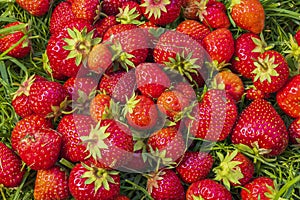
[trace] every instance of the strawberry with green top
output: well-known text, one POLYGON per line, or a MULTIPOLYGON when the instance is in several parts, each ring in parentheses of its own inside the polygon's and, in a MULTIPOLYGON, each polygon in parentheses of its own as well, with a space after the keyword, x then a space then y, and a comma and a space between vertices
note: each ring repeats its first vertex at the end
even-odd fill
POLYGON ((293 144, 300 144, 300 118, 296 119, 290 124, 290 125, 288 129, 290 142, 293 144))
POLYGON ((142 23, 140 20, 142 16, 142 12, 139 4, 135 1, 130 1, 123 3, 121 7, 119 8, 119 12, 116 16, 116 21, 122 24, 134 24, 138 25, 142 23))
POLYGON ((274 198, 276 193, 274 183, 272 179, 267 177, 258 177, 249 183, 245 185, 240 194, 241 194, 241 199, 244 200, 251 200, 255 199, 266 200, 270 200, 274 198))
POLYGON ((48 12, 50 5, 51 3, 52 5, 52 0, 16 0, 16 3, 22 8, 28 12, 32 15, 35 16, 40 17, 44 15, 48 12))

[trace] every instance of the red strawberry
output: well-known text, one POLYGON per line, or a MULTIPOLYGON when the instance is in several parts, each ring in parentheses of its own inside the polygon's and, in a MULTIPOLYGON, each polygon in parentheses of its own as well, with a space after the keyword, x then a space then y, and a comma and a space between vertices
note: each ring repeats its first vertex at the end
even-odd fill
POLYGON ((52 128, 52 124, 51 124, 50 120, 44 118, 39 115, 35 114, 34 114, 24 118, 17 122, 11 134, 11 138, 12 148, 17 151, 20 140, 25 137, 28 133, 33 133, 39 131, 39 129, 44 128, 52 128))
POLYGON ((156 200, 163 200, 161 199, 168 200, 184 200, 185 198, 184 188, 175 172, 169 169, 166 169, 159 172, 155 173, 151 175, 150 176, 147 181, 147 189, 152 198, 156 200))
POLYGON ((295 35, 294 38, 295 36, 296 41, 298 44, 299 46, 300 44, 300 30, 298 30, 295 35))
POLYGON ((220 181, 224 184, 227 189, 230 190, 230 186, 244 185, 250 181, 253 177, 254 171, 254 165, 251 160, 244 155, 244 154, 238 152, 238 151, 234 151, 229 153, 224 157, 224 155, 218 152, 217 153, 218 156, 220 160, 220 162, 219 166, 215 167, 213 170, 216 174, 215 180, 220 181))
POLYGON ((95 29, 96 29, 96 33, 98 37, 102 38, 107 30, 111 27, 118 24, 117 20, 116 22, 116 17, 114 16, 108 16, 104 18, 97 21, 94 25, 95 29))
POLYGON ((273 191, 275 190, 273 180, 267 177, 258 177, 251 182, 245 185, 240 194, 241 194, 241 199, 244 200, 260 199, 261 200, 270 200, 272 199, 273 191))
POLYGON ((270 156, 276 156, 282 153, 288 144, 288 134, 284 122, 270 103, 263 99, 256 99, 246 108, 243 111, 239 117, 233 130, 231 139, 233 144, 242 144, 246 145, 250 147, 256 146, 256 148, 264 149, 264 153, 270 156))
POLYGON ((289 138, 291 143, 294 144, 300 144, 300 118, 296 119, 290 124, 290 125, 288 129, 289 133, 289 138))
POLYGON ((97 94, 92 100, 90 104, 89 111, 90 109, 90 114, 92 118, 95 122, 102 121, 100 120, 105 119, 109 116, 110 112, 110 106, 111 98, 109 95, 105 94, 97 94))
POLYGON ((92 23, 98 19, 100 14, 100 2, 97 0, 91 0, 87 1, 83 0, 73 0, 72 5, 72 11, 74 14, 76 18, 84 19, 92 23))
POLYGON ((2 53, 10 49, 10 50, 6 55, 11 56, 17 58, 22 58, 26 56, 30 53, 31 49, 31 43, 28 38, 28 37, 24 35, 26 34, 27 30, 26 30, 28 25, 20 22, 12 22, 3 27, 3 29, 8 28, 17 28, 17 26, 21 26, 22 29, 19 28, 15 31, 11 31, 6 34, 0 34, 0 53, 2 53), (11 49, 10 48, 23 38, 24 36, 25 38, 22 42, 12 49, 11 49))
POLYGON ((142 16, 142 12, 139 4, 135 1, 128 1, 124 3, 123 3, 121 7, 119 8, 119 12, 116 16, 117 18, 116 20, 122 24, 134 24, 138 25, 142 23, 138 20, 140 20, 142 16))
POLYGON ((49 0, 16 0, 16 3, 21 7, 32 15, 39 17, 44 15, 48 12, 50 5, 51 1, 49 0))
POLYGON ((120 175, 115 171, 108 171, 100 168, 94 167, 89 167, 83 164, 79 163, 71 170, 69 180, 69 190, 73 197, 79 200, 87 199, 92 200, 113 200, 119 195, 120 191, 120 175))
POLYGON ((58 4, 53 11, 50 20, 50 24, 49 28, 50 30, 50 34, 59 34, 62 29, 72 20, 76 17, 72 11, 72 7, 71 3, 67 1, 63 1, 58 4))
MULTIPOLYGON (((221 28, 229 28, 230 26, 230 22, 226 12, 219 6, 214 6, 214 4, 210 5, 207 5, 207 8, 203 10, 200 9, 198 12, 198 16, 200 20, 201 21, 206 25, 209 27, 216 29, 221 28)), ((217 3, 221 4, 223 3, 219 2, 217 3)), ((224 7, 224 4, 223 5, 224 7)))
POLYGON ((38 170, 43 169, 47 169, 51 168, 55 164, 58 159, 60 152, 62 141, 62 139, 59 133, 51 129, 45 129, 43 128, 33 133, 29 132, 20 140, 17 150, 21 158, 31 169, 38 170))
POLYGON ((118 14, 119 13, 119 9, 117 8, 120 8, 123 4, 124 3, 132 0, 103 0, 102 7, 102 11, 109 16, 114 16, 118 14))
POLYGON ((290 116, 294 118, 296 118, 300 117, 300 75, 296 75, 277 93, 276 98, 278 104, 283 111, 290 116))
POLYGON ((265 52, 258 57, 258 61, 257 61, 253 64, 257 67, 251 73, 255 75, 252 79, 255 87, 265 93, 273 93, 278 91, 287 81, 289 74, 289 69, 287 61, 285 59, 280 53, 273 50, 270 50, 265 52))
POLYGON ((213 141, 220 141, 225 140, 230 133, 235 123, 238 114, 237 111, 237 107, 233 99, 227 94, 222 90, 213 89, 206 92, 201 102, 193 108, 192 115, 194 119, 186 119, 185 124, 190 129, 190 133, 197 138, 213 141))
POLYGON ((260 1, 258 0, 239 0, 241 1, 232 2, 231 6, 231 16, 237 26, 244 29, 254 33, 258 34, 263 31, 265 20, 265 16, 264 9, 260 1))
POLYGON ((69 195, 68 182, 68 177, 66 171, 61 168, 57 167, 59 166, 53 166, 55 167, 45 170, 38 170, 35 182, 34 191, 34 199, 39 200, 44 200, 59 199, 64 200, 68 199, 69 195))
POLYGON ((127 196, 121 195, 117 197, 113 200, 130 200, 127 196))
POLYGON ((188 19, 199 20, 199 14, 201 18, 202 14, 204 14, 207 7, 214 6, 221 9, 224 13, 226 10, 226 8, 223 3, 215 1, 216 0, 182 0, 183 12, 184 17, 188 19), (219 3, 221 4, 218 4, 219 3), (223 6, 220 6, 221 5, 223 6))
POLYGON ((246 98, 250 100, 261 99, 265 98, 265 99, 269 98, 270 95, 269 94, 265 94, 265 93, 257 89, 254 86, 249 88, 246 91, 246 98))
POLYGON ((112 59, 113 56, 111 52, 106 44, 101 43, 96 45, 95 45, 90 52, 88 56, 88 68, 93 71, 99 74, 103 74, 112 64, 113 60, 112 59))
POLYGON ((169 0, 171 1, 165 0, 160 0, 155 2, 150 0, 142 0, 140 6, 143 13, 146 18, 153 23, 157 25, 161 25, 162 26, 170 23, 174 21, 179 17, 180 13, 181 4, 181 0, 169 0))
POLYGON ((215 60, 219 62, 217 63, 227 62, 225 63, 229 62, 234 52, 234 41, 233 37, 231 33, 228 29, 224 28, 220 28, 215 30, 206 36, 203 40, 203 46, 206 50, 210 56, 212 60, 215 60))
POLYGON ((0 184, 2 184, 6 187, 16 187, 20 185, 23 178, 23 176, 25 172, 22 168, 22 162, 20 158, 9 148, 4 144, 5 143, 0 142, 0 161, 1 165, 0 176, 0 184))
POLYGON ((204 179, 197 182, 192 183, 189 187, 186 193, 186 200, 194 200, 198 198, 201 199, 206 200, 219 199, 226 200, 230 200, 233 198, 232 197, 229 191, 222 185, 212 180, 208 179, 204 179))
POLYGON ((206 178, 212 168, 214 162, 213 158, 210 154, 202 152, 185 152, 184 156, 179 164, 176 168, 176 170, 180 176, 182 180, 186 183, 192 183, 206 178))

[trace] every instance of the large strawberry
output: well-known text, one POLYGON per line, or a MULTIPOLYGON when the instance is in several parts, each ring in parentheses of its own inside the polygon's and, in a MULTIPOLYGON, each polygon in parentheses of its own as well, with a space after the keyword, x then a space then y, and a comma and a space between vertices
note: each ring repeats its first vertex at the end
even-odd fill
POLYGON ((288 129, 289 133, 289 138, 291 143, 294 144, 300 144, 300 118, 296 119, 290 124, 290 125, 288 129))
POLYGON ((69 190, 73 197, 79 200, 87 199, 92 200, 113 200, 119 195, 120 191, 120 175, 115 171, 108 171, 104 169, 95 167, 90 167, 83 164, 79 163, 71 170, 69 180, 69 190))
POLYGON ((275 189, 274 185, 273 180, 267 177, 258 177, 249 183, 245 185, 240 194, 241 194, 241 199, 244 200, 260 199, 261 200, 270 200, 274 198, 274 193, 275 189))
POLYGON ((258 0, 237 0, 232 2, 230 6, 231 10, 231 16, 237 26, 244 29, 254 33, 258 34, 263 31, 265 20, 265 16, 264 9, 260 1, 258 0))
POLYGON ((69 198, 68 177, 67 172, 63 169, 57 166, 53 166, 55 167, 45 170, 39 170, 37 171, 37 175, 35 180, 34 193, 34 199, 39 200, 45 200, 58 199, 65 200, 69 198))
POLYGON ((119 22, 122 24, 136 24, 138 25, 142 23, 142 22, 138 21, 140 20, 142 16, 142 12, 139 4, 135 1, 127 1, 129 2, 125 2, 119 9, 119 12, 116 17, 117 17, 117 22, 119 22))
POLYGON ((300 75, 296 75, 277 93, 276 98, 278 104, 283 111, 290 116, 294 118, 299 118, 300 116, 300 75))
POLYGON ((197 199, 210 200, 214 199, 231 200, 232 198, 231 194, 230 193, 224 186, 217 182, 210 179, 205 179, 193 183, 190 185, 186 193, 186 200, 193 200, 197 199))
POLYGON ((0 34, 0 53, 7 52, 8 50, 7 55, 17 58, 22 58, 26 56, 30 53, 31 49, 31 43, 29 39, 28 38, 27 31, 27 26, 29 25, 19 22, 12 22, 3 27, 3 31, 5 29, 13 29, 15 28, 17 30, 7 30, 10 31, 6 34, 0 34), (21 39, 25 39, 23 40, 21 41, 21 39), (19 44, 16 43, 20 42, 19 44))
POLYGON ((2 184, 6 187, 16 187, 20 185, 23 178, 23 176, 25 172, 26 171, 22 169, 22 162, 20 158, 9 148, 4 144, 5 143, 0 142, 0 161, 1 165, 0 176, 0 184, 2 184))
POLYGON ((265 151, 259 151, 259 153, 263 153, 272 156, 276 156, 280 154, 284 151, 288 144, 288 135, 287 130, 283 121, 277 112, 270 103, 263 99, 256 99, 246 108, 244 109, 239 118, 233 131, 231 139, 234 144, 242 144, 246 145, 250 147, 255 147, 265 151))
POLYGON ((100 4, 99 0, 91 0, 87 1, 83 0, 73 0, 72 5, 72 11, 74 14, 76 18, 84 19, 92 23, 98 19, 100 14, 100 4))
POLYGON ((16 3, 21 7, 32 15, 40 17, 41 16, 45 15, 48 11, 50 6, 51 0, 16 0, 16 3))

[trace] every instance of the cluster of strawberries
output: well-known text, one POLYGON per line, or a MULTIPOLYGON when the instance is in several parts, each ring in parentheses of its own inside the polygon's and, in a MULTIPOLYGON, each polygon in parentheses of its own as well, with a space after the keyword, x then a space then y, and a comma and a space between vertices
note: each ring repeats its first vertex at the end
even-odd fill
MULTIPOLYGON (((254 177, 254 164, 243 152, 261 158, 278 156, 291 144, 300 144, 300 74, 290 77, 288 64, 283 55, 274 50, 270 50, 258 34, 263 31, 265 19, 264 10, 259 0, 243 0, 233 3, 227 8, 221 2, 213 0, 121 0, 67 0, 57 4, 51 16, 49 30, 51 35, 43 57, 44 65, 52 80, 36 75, 27 78, 15 93, 12 102, 15 111, 22 119, 18 121, 11 134, 11 149, 0 142, 0 183, 7 187, 16 187, 22 182, 25 171, 22 161, 33 170, 37 170, 34 192, 34 198, 38 200, 67 199, 72 195, 75 199, 122 200, 129 198, 120 194, 120 171, 128 173, 145 172, 149 196, 156 200, 233 199, 230 188, 244 186, 239 195, 243 199, 272 199, 277 193, 272 179, 265 177, 254 177), (220 152, 215 152, 217 163, 206 147, 201 148, 202 141, 217 142, 229 141, 231 149, 226 155, 220 152), (295 119, 288 129, 281 117, 267 99, 276 94, 276 102, 285 114, 295 119), (228 8, 234 24, 245 31, 236 40, 229 29, 231 23, 227 14, 228 8), (238 114, 238 108, 245 97, 251 103, 238 114), (244 80, 253 83, 250 87, 244 87, 244 80), (61 165, 72 166, 69 173, 61 165), (166 28, 172 24, 177 24, 174 30, 166 28)), ((18 30, 0 37, 0 51, 18 59, 28 55, 33 47, 27 36, 27 25, 20 22, 13 22, 3 28, 10 31, 13 26, 18 30)), ((50 2, 46 0, 34 1, 15 0, 19 5, 35 16, 42 16, 49 10, 50 2)), ((300 64, 300 30, 292 40, 291 54, 300 64)))

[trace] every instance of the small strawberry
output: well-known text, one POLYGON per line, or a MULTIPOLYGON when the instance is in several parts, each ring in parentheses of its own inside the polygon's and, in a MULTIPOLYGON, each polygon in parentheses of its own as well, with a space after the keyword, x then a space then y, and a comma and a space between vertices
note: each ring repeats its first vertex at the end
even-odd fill
POLYGON ((87 63, 89 69, 99 74, 103 74, 112 64, 113 60, 112 61, 113 56, 111 52, 106 44, 101 43, 96 45, 95 45, 89 53, 87 63))
POLYGON ((158 172, 150 175, 150 176, 147 181, 147 189, 152 198, 156 200, 163 200, 161 199, 168 200, 184 200, 185 198, 184 188, 175 172, 169 169, 165 169, 163 170, 158 172))
POLYGON ((99 0, 91 0, 87 1, 83 0, 73 0, 71 8, 72 8, 72 12, 73 12, 76 18, 78 18, 86 20, 92 23, 98 19, 100 14, 100 4, 99 0))
POLYGON ((176 170, 181 178, 185 183, 192 183, 206 178, 211 170, 214 162, 213 158, 209 153, 201 152, 186 152, 178 166, 177 165, 176 170))
POLYGON ((267 177, 258 177, 249 183, 245 185, 240 194, 241 194, 241 199, 244 200, 260 199, 261 200, 269 200, 273 199, 273 193, 275 189, 274 185, 273 180, 267 177))
POLYGON ((260 1, 258 0, 235 0, 237 1, 232 1, 231 6, 230 4, 231 16, 232 18, 236 24, 238 26, 253 33, 258 34, 263 31, 265 20, 265 14, 264 9, 260 1))
POLYGON ((243 144, 252 147, 255 145, 255 148, 260 148, 259 154, 265 154, 269 156, 276 156, 282 153, 288 144, 288 134, 285 125, 283 121, 277 112, 270 103, 263 99, 256 99, 246 108, 243 111, 240 115, 233 130, 231 138, 233 144, 243 144))
POLYGON ((295 39, 299 46, 300 44, 300 30, 298 30, 295 35, 295 37, 294 35, 295 39))
POLYGON ((119 9, 119 13, 115 16, 117 17, 116 21, 122 24, 134 24, 138 25, 142 23, 138 20, 140 20, 142 16, 142 12, 139 4, 135 1, 128 1, 124 3, 123 3, 121 7, 119 9))
POLYGON ((22 8, 28 12, 32 15, 39 17, 44 15, 48 12, 50 5, 52 1, 50 0, 16 0, 16 3, 22 8))
POLYGON ((108 16, 104 18, 99 20, 94 24, 94 28, 96 29, 96 35, 101 38, 103 38, 104 35, 107 30, 111 27, 118 24, 117 20, 116 22, 116 17, 114 16, 108 16))
POLYGON ((6 187, 16 187, 20 185, 23 178, 24 173, 25 175, 25 170, 22 169, 22 162, 20 158, 9 148, 4 144, 5 143, 0 142, 0 161, 1 165, 0 174, 0 184, 2 184, 6 187))
POLYGON ((300 75, 296 75, 277 93, 276 98, 278 104, 283 111, 290 116, 294 118, 299 118, 300 116, 300 75))
POLYGON ((119 195, 120 191, 120 175, 115 171, 108 171, 104 169, 95 167, 90 167, 83 164, 79 163, 71 170, 69 180, 69 190, 73 197, 79 200, 81 199, 98 200, 113 200, 119 195))
POLYGON ((119 13, 119 9, 123 4, 124 3, 132 0, 103 0, 102 4, 102 8, 101 12, 102 11, 109 16, 114 16, 118 14, 119 13))
POLYGON ((222 185, 210 179, 205 179, 197 182, 192 183, 189 187, 186 193, 186 200, 192 200, 199 199, 208 200, 217 199, 228 200, 232 200, 232 197, 230 192, 222 185))
POLYGON ((61 168, 57 167, 59 166, 53 166, 55 167, 45 170, 38 170, 35 182, 34 191, 34 199, 39 200, 45 200, 58 199, 65 200, 69 198, 68 179, 67 172, 61 168))
POLYGON ((300 144, 300 118, 296 119, 290 124, 290 125, 288 129, 289 133, 289 138, 291 143, 294 144, 300 144))
POLYGON ((6 34, 0 34, 0 53, 6 52, 8 49, 7 55, 10 56, 17 58, 22 58, 26 56, 30 53, 31 49, 31 43, 28 38, 27 33, 27 26, 29 25, 19 22, 12 22, 3 27, 3 30, 7 28, 15 28, 17 29, 13 31, 11 30, 6 34), (26 38, 20 43, 16 47, 16 43, 20 41, 24 36, 26 38), (12 46, 15 46, 13 49, 12 46), (19 27, 21 28, 16 28, 19 27))
POLYGON ((105 94, 97 94, 92 100, 90 104, 89 111, 90 109, 90 114, 92 118, 95 122, 101 121, 102 119, 106 119, 109 115, 110 114, 111 98, 109 95, 105 94))
POLYGON ((260 90, 256 89, 253 85, 253 87, 247 88, 246 91, 246 98, 249 100, 261 99, 265 99, 269 98, 270 95, 268 94, 266 94, 260 90))

